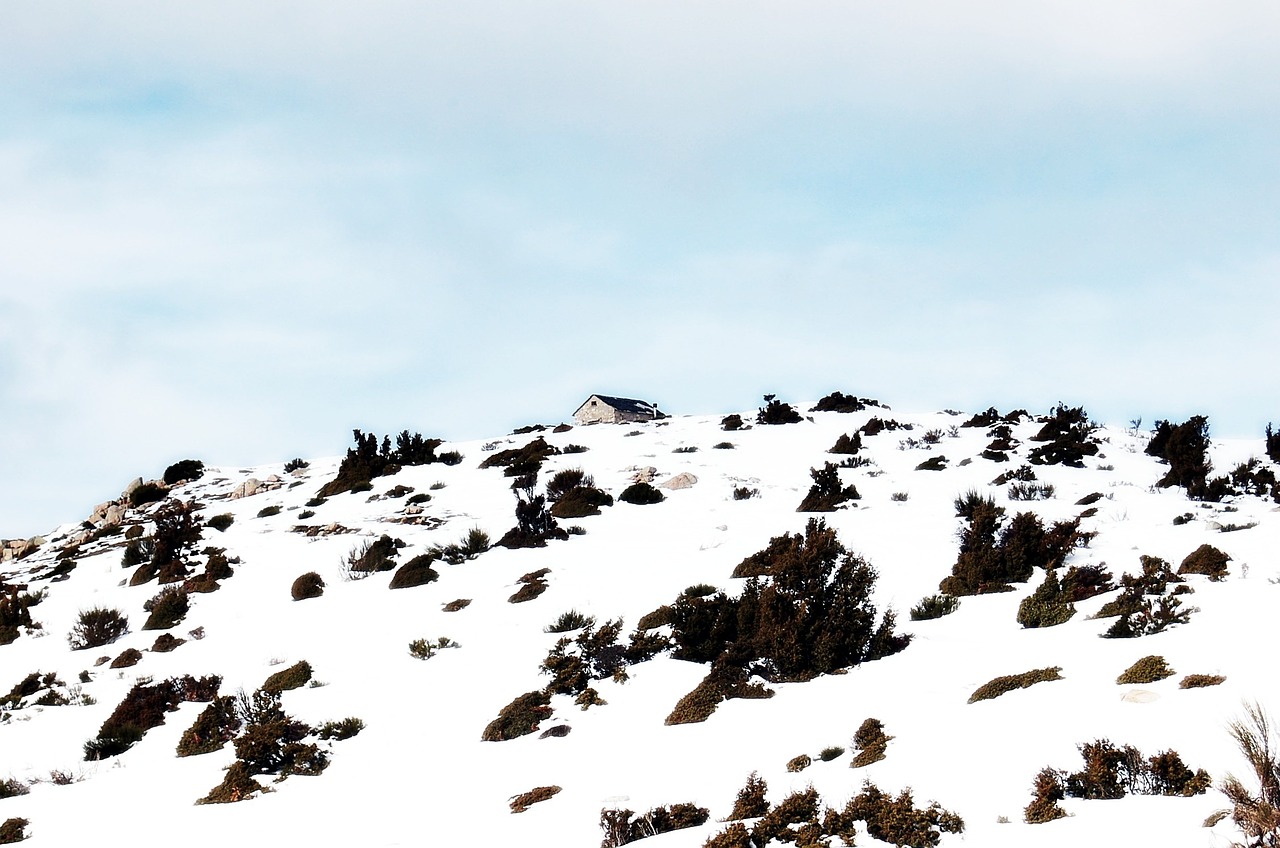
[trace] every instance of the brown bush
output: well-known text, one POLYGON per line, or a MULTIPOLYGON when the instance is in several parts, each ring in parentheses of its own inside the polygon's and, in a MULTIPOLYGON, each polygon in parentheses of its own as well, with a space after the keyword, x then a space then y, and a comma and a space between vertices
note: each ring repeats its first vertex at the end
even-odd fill
POLYGON ((541 802, 550 799, 561 791, 561 786, 541 786, 512 797, 509 803, 512 813, 521 813, 527 810, 532 804, 541 802))

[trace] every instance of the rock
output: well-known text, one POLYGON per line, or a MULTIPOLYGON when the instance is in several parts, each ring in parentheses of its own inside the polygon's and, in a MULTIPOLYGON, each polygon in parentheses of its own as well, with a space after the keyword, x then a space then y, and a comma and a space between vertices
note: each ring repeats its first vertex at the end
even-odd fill
POLYGON ((630 479, 634 482, 640 482, 651 483, 656 476, 657 468, 650 466, 648 467, 634 467, 631 469, 633 472, 630 479))
POLYGON ((143 484, 143 479, 138 477, 128 484, 122 493, 121 500, 127 502, 132 493, 143 484))
POLYGON ((262 487, 261 482, 255 478, 249 478, 237 487, 229 496, 230 499, 237 499, 251 496, 257 493, 262 487))
POLYGON ((113 503, 106 511, 103 517, 102 522, 103 526, 113 526, 118 525, 123 521, 126 511, 124 505, 117 503, 113 503))
POLYGON ((1124 693, 1120 700, 1131 703, 1149 703, 1158 699, 1160 695, 1154 691, 1142 689, 1134 689, 1124 693))
POLYGON ((671 490, 677 490, 690 488, 698 482, 698 478, 690 472, 682 472, 661 483, 659 487, 671 490))

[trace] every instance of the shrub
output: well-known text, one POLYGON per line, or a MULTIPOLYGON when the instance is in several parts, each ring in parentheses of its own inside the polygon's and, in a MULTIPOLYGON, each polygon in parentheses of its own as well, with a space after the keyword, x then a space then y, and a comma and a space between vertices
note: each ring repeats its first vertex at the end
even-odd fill
POLYGON ((182 678, 171 678, 156 684, 137 682, 100 728, 97 737, 84 744, 85 761, 99 760, 125 752, 149 730, 164 723, 166 713, 173 711, 183 701, 212 700, 221 681, 217 676, 197 679, 186 675, 182 678))
POLYGON ((1175 673, 1173 669, 1169 667, 1162 656, 1150 655, 1142 658, 1137 661, 1116 679, 1117 684, 1149 684, 1170 677, 1175 673))
POLYGON ((165 487, 153 482, 146 482, 135 488, 129 495, 128 499, 130 507, 137 508, 147 504, 163 500, 167 493, 165 487))
POLYGON ((686 828, 700 826, 706 822, 710 815, 710 811, 690 803, 679 803, 656 807, 634 820, 635 813, 630 810, 605 809, 601 811, 600 826, 605 835, 600 848, 616 848, 647 837, 686 828))
POLYGON ((764 396, 765 405, 759 409, 755 422, 762 425, 777 425, 798 423, 804 419, 790 404, 776 400, 776 395, 768 394, 764 396))
POLYGON ((540 722, 551 717, 550 696, 544 689, 526 693, 516 698, 499 712, 499 716, 487 725, 482 734, 482 741, 502 741, 512 739, 535 732, 539 729, 540 722))
POLYGON ((1047 500, 1053 498, 1056 490, 1052 484, 1025 483, 1015 482, 1010 485, 1007 493, 1010 500, 1019 501, 1047 500))
POLYGON ((310 467, 308 462, 300 458, 295 458, 286 462, 283 467, 283 471, 286 473, 290 473, 310 467))
POLYGON ((177 746, 177 756, 182 757, 208 753, 222 749, 227 743, 233 740, 243 725, 242 719, 237 709, 235 697, 230 696, 220 696, 214 698, 197 717, 193 723, 183 734, 177 746))
POLYGON ((545 576, 551 569, 545 568, 533 572, 527 573, 517 580, 521 587, 507 599, 511 603, 521 603, 533 600, 545 592, 548 586, 545 576))
POLYGON ((357 429, 352 432, 356 446, 348 450, 340 465, 335 479, 324 485, 317 493, 317 498, 326 498, 343 492, 363 490, 374 478, 395 473, 402 467, 422 465, 437 462, 454 465, 454 458, 460 461, 460 456, 436 455, 435 451, 443 442, 438 439, 424 439, 420 434, 403 431, 397 438, 394 451, 389 437, 384 437, 380 446, 375 434, 365 434, 357 429))
POLYGON ((143 657, 142 652, 134 648, 128 648, 120 654, 110 663, 109 668, 114 670, 131 667, 139 663, 143 657))
POLYGON ((860 793, 848 802, 843 812, 845 818, 865 821, 870 837, 901 846, 916 848, 926 848, 937 845, 943 832, 963 833, 965 823, 959 816, 942 808, 935 802, 923 809, 916 808, 910 789, 903 789, 895 799, 878 789, 874 784, 867 782, 860 793))
POLYGON ((510 808, 513 814, 525 812, 533 804, 547 800, 553 797, 561 791, 561 786, 541 786, 512 797, 509 801, 510 808))
POLYGON ((511 549, 535 547, 545 547, 548 540, 555 539, 563 540, 568 538, 568 534, 558 526, 555 517, 551 514, 544 496, 534 494, 533 489, 535 478, 531 478, 528 486, 522 486, 516 493, 516 505, 515 510, 516 526, 508 531, 496 544, 511 549))
POLYGON ((196 801, 197 805, 216 803, 233 803, 250 798, 254 793, 263 791, 263 786, 253 779, 249 765, 237 759, 229 767, 222 782, 211 790, 207 796, 196 801))
POLYGON ((21 635, 21 627, 31 628, 37 626, 30 614, 30 608, 39 604, 44 596, 44 592, 28 593, 21 591, 22 587, 5 583, 0 579, 0 646, 10 644, 21 635))
POLYGON ((346 557, 345 570, 352 579, 359 579, 372 573, 388 571, 395 568, 394 558, 398 553, 398 549, 404 547, 404 543, 398 539, 394 539, 384 534, 373 542, 365 541, 350 551, 346 557))
POLYGON ((550 510, 552 517, 567 519, 591 516, 601 514, 601 507, 613 505, 614 500, 612 496, 592 486, 577 486, 566 492, 556 500, 550 510))
POLYGON ((162 630, 174 627, 185 617, 189 609, 188 593, 183 588, 170 586, 144 603, 143 610, 150 613, 141 630, 162 630))
POLYGON ((1182 561, 1177 571, 1178 575, 1189 574, 1207 575, 1211 581, 1220 581, 1228 577, 1227 562, 1231 560, 1230 556, 1218 549, 1208 544, 1202 544, 1182 561))
POLYGON ((238 760, 246 766, 249 774, 276 774, 284 778, 294 774, 317 775, 328 766, 328 756, 315 745, 304 741, 312 732, 311 727, 288 716, 281 708, 278 692, 259 690, 250 697, 242 698, 239 707, 245 723, 244 733, 233 741, 238 760))
POLYGON ((1203 688, 1206 687, 1219 685, 1225 681, 1226 677, 1222 675, 1202 674, 1188 674, 1179 683, 1179 689, 1203 688))
POLYGON ((1054 569, 1047 569, 1044 581, 1032 594, 1020 602, 1016 618, 1017 622, 1025 628, 1038 628, 1055 626, 1064 623, 1074 616, 1076 610, 1063 589, 1054 569))
POLYGON ((259 510, 256 517, 259 518, 271 517, 280 514, 283 508, 279 505, 270 505, 259 510))
POLYGON ((540 436, 520 448, 499 451, 486 458, 479 467, 483 469, 498 467, 505 468, 504 475, 508 477, 519 477, 537 473, 546 459, 561 452, 557 449, 540 436))
POLYGON ((460 647, 458 643, 446 636, 441 636, 436 639, 434 643, 422 638, 416 639, 410 642, 408 648, 409 654, 416 659, 425 660, 432 658, 440 650, 460 647))
POLYGON ((202 461, 193 459, 186 459, 173 464, 167 467, 163 475, 163 482, 170 486, 183 481, 193 481, 201 478, 204 473, 204 465, 202 461))
POLYGON ((596 618, 571 609, 561 614, 555 621, 544 628, 545 633, 562 633, 593 626, 596 618))
POLYGON ((845 750, 842 746, 829 746, 822 749, 818 756, 821 762, 829 762, 834 760, 844 754, 845 750))
POLYGON ((313 497, 303 505, 309 508, 317 508, 323 504, 327 503, 327 499, 322 497, 313 497))
POLYGON ((713 449, 722 450, 730 450, 735 449, 735 445, 732 443, 727 441, 717 442, 714 446, 713 444, 713 449))
POLYGON ((1083 468, 1083 457, 1096 455, 1099 449, 1098 442, 1091 437, 1097 428, 1090 420, 1082 407, 1069 408, 1060 403, 1049 415, 1039 419, 1043 426, 1030 440, 1045 443, 1032 450, 1028 456, 1031 463, 1035 465, 1063 464, 1072 467, 1083 468))
POLYGON ((72 650, 81 650, 110 644, 129 632, 128 620, 119 610, 99 607, 79 612, 78 620, 67 637, 72 650))
POLYGON ((637 629, 641 631, 654 629, 671 623, 674 610, 672 606, 668 605, 664 605, 642 616, 637 623, 637 629))
POLYGON ((0 799, 4 799, 29 794, 30 790, 26 784, 11 777, 0 781, 0 799))
POLYGON ((284 670, 271 674, 260 687, 263 692, 278 695, 284 691, 300 688, 309 682, 312 678, 313 673, 312 668, 308 662, 303 660, 284 670))
POLYGON ((291 586, 291 596, 294 601, 316 598, 322 596, 325 588, 325 583, 322 577, 316 572, 306 572, 294 580, 291 586))
POLYGON ((1065 791, 1060 774, 1052 768, 1046 767, 1037 774, 1033 786, 1033 801, 1024 809, 1024 820, 1028 823, 1032 824, 1049 822, 1068 815, 1057 803, 1065 797, 1065 791))
POLYGON ((439 574, 431 565, 437 558, 435 554, 423 554, 414 557, 399 568, 392 577, 388 588, 395 589, 409 588, 428 584, 435 581, 439 578, 439 574))
POLYGON ((1246 705, 1246 718, 1232 721, 1229 726, 1231 736, 1248 764, 1252 779, 1259 788, 1255 791, 1230 773, 1219 783, 1219 790, 1226 795, 1231 807, 1214 814, 1206 824, 1211 824, 1230 814, 1236 827, 1244 833, 1249 846, 1273 846, 1280 843, 1280 762, 1278 758, 1280 743, 1272 727, 1270 718, 1259 704, 1246 705))
POLYGON ((5 820, 0 826, 0 844, 8 844, 20 842, 28 838, 26 832, 26 828, 30 823, 28 819, 17 817, 12 817, 5 820))
POLYGON ((364 722, 356 717, 349 717, 337 722, 327 722, 318 729, 316 735, 321 739, 327 741, 341 741, 354 737, 365 728, 364 722))
POLYGON ((805 498, 797 508, 797 512, 833 512, 841 503, 861 499, 854 485, 842 486, 837 466, 827 461, 822 469, 812 468, 810 473, 814 482, 805 498))
POLYGON ((164 653, 171 652, 186 642, 186 640, 176 637, 169 633, 163 633, 158 635, 150 650, 157 653, 164 653))
POLYGON ((868 436, 874 436, 885 431, 891 431, 904 430, 909 431, 913 430, 913 425, 899 422, 893 419, 882 419, 873 415, 858 431, 868 436))
POLYGON ((954 612, 959 606, 959 600, 952 596, 944 594, 935 594, 921 599, 910 611, 910 619, 914 621, 933 620, 954 612))
POLYGON ((633 484, 622 491, 618 498, 620 501, 637 505, 647 505, 659 503, 665 500, 663 493, 648 483, 640 481, 633 484))
POLYGON ((866 718, 855 732, 852 742, 856 752, 851 761, 850 768, 862 768, 886 758, 887 744, 893 738, 885 735, 883 723, 874 718, 866 718))
POLYGON ((833 446, 828 449, 828 453, 844 455, 855 455, 861 450, 862 446, 861 433, 855 432, 852 436, 845 434, 839 436, 833 446))
POLYGON ((807 755, 802 754, 793 758, 786 763, 786 768, 789 773, 798 773, 808 768, 812 763, 812 758, 807 755))
POLYGON ((892 502, 906 502, 909 498, 909 494, 906 492, 895 492, 891 494, 890 498, 892 502))
POLYGON ((222 533, 234 523, 234 516, 228 512, 210 517, 206 522, 207 526, 222 533))
POLYGON ((730 414, 721 419, 720 425, 723 431, 735 431, 743 429, 744 422, 740 414, 730 414))
POLYGON ((769 811, 769 805, 766 799, 767 783, 756 772, 752 772, 743 787, 739 790, 732 809, 725 821, 737 821, 761 817, 769 811))
POLYGON ((460 598, 442 605, 442 610, 445 612, 456 612, 461 610, 470 605, 471 599, 460 598))
POLYGON ((939 455, 933 457, 918 464, 914 469, 918 471, 941 471, 946 469, 948 460, 945 456, 939 455))
POLYGON ((733 491, 733 500, 744 500, 759 496, 760 493, 758 489, 744 486, 740 487, 736 487, 733 491))
POLYGON ((998 677, 981 686, 967 699, 970 704, 980 701, 996 698, 1008 692, 1029 687, 1037 683, 1062 680, 1061 667, 1047 667, 1018 674, 998 677))

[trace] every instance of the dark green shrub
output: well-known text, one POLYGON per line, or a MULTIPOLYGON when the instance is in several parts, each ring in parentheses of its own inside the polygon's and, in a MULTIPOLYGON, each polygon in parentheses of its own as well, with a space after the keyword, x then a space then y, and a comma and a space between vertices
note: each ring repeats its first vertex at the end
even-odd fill
POLYGON ((1208 544, 1202 544, 1182 561, 1177 572, 1179 575, 1188 574, 1194 574, 1207 575, 1211 581, 1220 581, 1228 577, 1227 562, 1231 560, 1230 556, 1218 549, 1208 544))
POLYGON ((807 842, 809 833, 821 834, 821 826, 818 822, 819 796, 816 790, 810 787, 802 791, 793 792, 768 811, 752 828, 752 840, 758 845, 766 845, 773 841, 784 842, 807 842))
POLYGON ((837 466, 827 461, 822 469, 811 468, 810 474, 814 482, 805 498, 797 508, 797 512, 833 512, 841 503, 861 499, 854 485, 842 486, 837 466))
POLYGON ((258 513, 256 517, 259 518, 271 517, 280 514, 283 508, 279 505, 273 505, 262 508, 258 513))
POLYGON ((1158 655, 1149 655, 1138 660, 1116 679, 1117 684, 1149 684, 1170 677, 1176 672, 1168 666, 1164 658, 1158 655))
POLYGON ((981 686, 967 699, 970 704, 984 700, 993 699, 1008 692, 1029 687, 1038 683, 1055 681, 1065 679, 1060 675, 1061 667, 1046 667, 1018 674, 998 677, 981 686))
POLYGON ((347 570, 354 580, 372 573, 388 571, 395 568, 394 557, 398 555, 398 549, 403 548, 404 544, 401 540, 392 538, 384 534, 372 543, 366 541, 349 552, 346 559, 347 570))
POLYGON ((1079 602, 1114 589, 1111 573, 1105 570, 1103 565, 1087 564, 1079 567, 1073 566, 1069 568, 1061 581, 1062 593, 1066 600, 1072 603, 1079 602))
POLYGON ((1179 683, 1179 689, 1203 688, 1206 687, 1219 685, 1225 681, 1226 677, 1222 675, 1202 674, 1188 674, 1179 683))
POLYGON ((826 411, 840 413, 850 413, 865 410, 868 406, 879 407, 883 405, 873 399, 845 395, 838 390, 824 397, 813 407, 808 411, 815 412, 821 412, 826 411))
POLYGON ((460 598, 442 605, 442 610, 445 612, 456 612, 466 608, 471 603, 471 599, 460 598))
POLYGON ((303 505, 309 508, 317 508, 327 502, 327 499, 322 497, 313 497, 303 505))
POLYGON ((714 444, 712 449, 723 450, 730 450, 735 449, 735 445, 733 443, 724 441, 714 444))
POLYGON ((601 514, 601 507, 613 505, 614 500, 612 496, 592 486, 578 486, 569 490, 556 500, 550 510, 551 515, 556 518, 567 519, 591 516, 601 514))
POLYGON ((804 419, 791 405, 777 400, 775 395, 768 394, 764 396, 765 406, 759 408, 756 420, 756 424, 767 425, 777 425, 799 423, 804 419))
POLYGON ((787 534, 771 539, 766 549, 745 559, 734 572, 735 576, 755 575, 762 579, 749 580, 738 598, 730 598, 723 593, 701 598, 679 597, 673 605, 672 626, 677 658, 710 663, 720 657, 741 667, 755 658, 764 662, 774 680, 799 680, 887 656, 905 648, 910 638, 894 634, 894 615, 887 611, 876 626, 876 610, 870 599, 877 575, 875 569, 863 559, 846 551, 824 521, 810 518, 804 536, 787 534))
POLYGON ((563 633, 592 626, 595 622, 595 618, 571 609, 561 614, 555 621, 544 628, 545 633, 563 633))
POLYGON ((20 842, 28 838, 26 832, 26 828, 30 823, 28 819, 17 817, 12 817, 5 820, 0 826, 0 844, 8 844, 20 842))
POLYGON ((521 587, 507 599, 511 603, 521 603, 533 600, 545 592, 548 586, 545 576, 551 569, 544 568, 524 575, 517 580, 521 587))
POLYGON ((509 802, 512 813, 521 813, 527 810, 532 804, 544 801, 553 797, 561 791, 561 786, 538 786, 531 790, 512 797, 509 802))
POLYGON ((150 614, 141 630, 162 630, 174 627, 184 618, 189 610, 188 592, 179 587, 168 587, 144 603, 143 609, 150 614))
POLYGON ((644 482, 636 482, 622 491, 617 500, 624 502, 639 505, 647 505, 659 503, 666 499, 663 493, 648 483, 644 482))
POLYGON ((325 588, 325 583, 322 577, 316 572, 306 572, 294 580, 291 586, 291 596, 294 601, 316 598, 322 596, 325 588))
POLYGON ((271 674, 260 687, 262 692, 278 695, 284 691, 300 688, 306 684, 312 679, 313 671, 309 663, 303 660, 284 670, 271 674))
POLYGON ((1030 440, 1043 443, 1031 451, 1028 457, 1031 463, 1037 465, 1063 464, 1070 467, 1083 468, 1083 457, 1096 455, 1099 449, 1098 442, 1092 437, 1097 428, 1090 420, 1082 407, 1069 408, 1060 403, 1049 415, 1038 419, 1043 426, 1030 440))
POLYGON ((587 474, 580 468, 568 468, 558 472, 546 483, 546 497, 549 502, 555 503, 563 496, 572 490, 583 486, 594 487, 594 478, 587 474))
POLYGON ((845 750, 842 746, 829 746, 822 749, 818 756, 821 762, 829 762, 834 760, 844 754, 845 750))
MULTIPOLYGON (((380 446, 374 434, 365 434, 356 428, 353 433, 356 446, 348 450, 340 465, 335 479, 324 485, 317 493, 318 500, 349 491, 368 491, 374 478, 395 473, 403 467, 422 465, 438 462, 454 464, 455 456, 436 455, 435 451, 443 442, 438 439, 424 439, 420 434, 403 431, 397 438, 394 451, 389 437, 384 437, 380 446)), ((308 503, 308 507, 319 504, 308 503)))
POLYGON ((170 486, 183 481, 193 481, 201 478, 204 473, 204 465, 202 461, 193 459, 186 459, 173 464, 167 467, 163 475, 163 482, 170 486))
POLYGON ((429 553, 415 556, 399 568, 392 577, 388 588, 395 589, 409 588, 428 584, 438 579, 440 574, 432 567, 438 556, 429 553))
POLYGON ((743 429, 744 422, 740 414, 730 414, 721 419, 720 425, 723 431, 735 431, 743 429))
POLYGON ((1203 416, 1192 416, 1188 421, 1177 425, 1165 420, 1158 421, 1145 451, 1147 455, 1158 457, 1168 463, 1169 471, 1155 484, 1160 487, 1180 486, 1186 489, 1189 497, 1204 500, 1221 500, 1221 492, 1215 497, 1206 497, 1209 493, 1207 476, 1211 469, 1207 454, 1210 443, 1208 420, 1203 416))
POLYGON ((227 743, 233 740, 243 725, 242 719, 237 709, 236 700, 233 696, 220 696, 214 698, 198 716, 193 724, 183 734, 177 746, 177 756, 182 757, 208 753, 222 749, 227 743))
POLYGON ((759 496, 760 493, 758 489, 744 486, 742 487, 736 487, 733 491, 733 500, 744 500, 759 496))
POLYGON ((244 733, 233 741, 238 760, 244 763, 250 774, 275 774, 285 777, 296 774, 313 775, 321 773, 328 764, 328 756, 313 744, 303 741, 313 732, 311 727, 288 716, 281 708, 278 693, 260 689, 238 705, 245 723, 244 733))
POLYGON ((499 716, 487 725, 482 734, 482 741, 504 741, 535 732, 539 729, 540 722, 551 717, 550 694, 543 690, 526 693, 516 698, 499 712, 499 716))
POLYGON ((308 462, 300 458, 294 458, 284 464, 283 469, 284 473, 290 473, 310 467, 308 462))
POLYGON ((78 619, 68 636, 71 650, 81 650, 110 644, 129 632, 128 620, 119 610, 99 607, 80 611, 78 619))
POLYGON ((35 624, 29 610, 40 603, 44 596, 44 590, 33 593, 27 593, 21 590, 26 586, 7 584, 0 580, 0 646, 10 644, 20 636, 22 627, 32 628, 35 624))
POLYGON ((952 596, 944 594, 935 594, 922 599, 910 610, 910 619, 914 621, 933 620, 954 612, 959 606, 959 600, 952 596))
POLYGON ((868 436, 875 436, 882 432, 902 430, 911 431, 914 425, 899 422, 893 419, 883 419, 873 415, 858 431, 868 436))
POLYGON ((637 629, 642 631, 655 629, 668 624, 672 621, 673 609, 670 605, 664 605, 642 616, 637 623, 637 629))
POLYGON ((409 642, 408 651, 411 657, 424 661, 433 657, 441 650, 461 647, 458 643, 446 636, 439 636, 433 643, 422 637, 409 642))
POLYGON ((560 451, 564 454, 578 454, 588 452, 588 447, 578 444, 568 444, 560 451))
POLYGON ((153 482, 146 482, 135 488, 129 495, 128 499, 130 507, 137 508, 147 504, 163 500, 167 493, 165 487, 153 482))
POLYGON ((206 522, 207 526, 220 532, 224 532, 228 528, 234 523, 234 516, 229 513, 222 514, 210 517, 206 522))
POLYGON ((830 453, 844 455, 856 455, 862 448, 861 434, 856 432, 851 436, 844 434, 840 435, 834 444, 828 451, 830 453))
POLYGON ((528 487, 522 487, 516 491, 516 505, 515 509, 516 527, 512 528, 497 542, 497 546, 513 549, 545 546, 549 540, 556 539, 563 540, 568 538, 567 532, 560 528, 551 512, 543 495, 534 495, 532 482, 528 487))
POLYGON ((211 677, 197 679, 186 676, 182 678, 172 678, 156 684, 136 684, 102 725, 96 738, 84 743, 85 761, 99 760, 125 752, 149 730, 164 723, 166 713, 173 711, 184 701, 211 700, 215 695, 221 678, 211 677))
POLYGON ((1118 747, 1105 738, 1094 742, 1080 745, 1079 750, 1084 761, 1083 770, 1065 775, 1065 794, 1071 797, 1087 799, 1114 799, 1123 797, 1127 793, 1157 795, 1189 796, 1203 794, 1211 784, 1211 778, 1202 770, 1192 771, 1184 765, 1175 751, 1167 751, 1147 759, 1133 746, 1118 747))
POLYGON ((498 467, 505 467, 504 476, 517 477, 537 473, 547 458, 560 454, 559 450, 548 443, 540 436, 520 448, 495 452, 485 459, 479 467, 483 469, 498 467))
POLYGON ((134 648, 128 648, 120 654, 110 663, 109 668, 114 670, 131 667, 139 663, 143 657, 142 652, 134 648))
POLYGON ((914 469, 918 471, 938 471, 945 470, 947 466, 948 460, 945 456, 938 455, 919 463, 914 469))
POLYGON ((1046 767, 1037 774, 1033 786, 1033 801, 1024 809, 1024 820, 1028 823, 1032 824, 1049 822, 1068 815, 1058 804, 1065 796, 1065 791, 1060 774, 1056 770, 1046 767))

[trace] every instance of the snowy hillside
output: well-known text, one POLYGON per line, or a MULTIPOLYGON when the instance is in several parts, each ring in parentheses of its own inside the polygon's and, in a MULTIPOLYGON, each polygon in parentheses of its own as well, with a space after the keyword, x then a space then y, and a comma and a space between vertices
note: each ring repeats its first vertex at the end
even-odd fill
MULTIPOLYGON (((1087 449, 1066 464, 1040 440, 1045 416, 1002 415, 970 425, 972 413, 920 413, 870 406, 854 412, 818 412, 796 402, 803 421, 769 426, 744 409, 742 429, 723 430, 722 415, 556 429, 410 449, 430 460, 371 478, 371 490, 317 495, 338 476, 341 457, 250 468, 204 466, 198 480, 142 489, 158 499, 134 508, 104 504, 91 528, 72 520, 0 566, 9 617, 30 614, 0 653, 0 743, 0 820, 26 819, 30 846, 102 844, 289 844, 599 846, 601 811, 690 804, 709 810, 706 823, 649 838, 654 848, 693 848, 721 831, 751 773, 766 781, 771 804, 813 786, 822 806, 840 810, 870 782, 893 797, 909 786, 918 809, 934 801, 963 820, 963 832, 942 832, 941 846, 1226 845, 1241 837, 1228 818, 1206 829, 1204 819, 1229 804, 1216 787, 1231 772, 1249 784, 1249 769, 1227 729, 1253 703, 1280 710, 1266 627, 1280 597, 1280 521, 1271 492, 1189 500, 1187 484, 1156 486, 1174 467, 1147 453, 1151 429, 1074 426, 1087 449), (869 599, 878 624, 891 609, 907 646, 827 674, 779 674, 784 659, 746 657, 738 690, 772 697, 715 698, 705 721, 667 724, 678 702, 702 684, 714 666, 672 656, 672 606, 707 611, 721 590, 729 603, 779 576, 732 577, 740 563, 786 533, 797 543, 815 518, 877 573, 869 599), (202 803, 237 760, 237 745, 179 758, 177 748, 213 696, 174 684, 176 708, 121 752, 86 761, 86 742, 118 743, 102 726, 136 685, 218 675, 220 696, 251 695, 272 675, 306 661, 314 676, 278 696, 282 711, 303 724, 297 773, 283 781, 259 768, 254 780, 267 789, 238 803, 202 803), (1046 580, 1043 566, 1010 591, 963 595, 952 614, 912 621, 911 610, 953 573, 964 530, 976 546, 977 532, 956 509, 973 492, 969 505, 990 499, 1000 534, 1030 511, 1045 530, 1062 529, 1054 576, 1111 574, 1062 624, 1022 627, 1019 605, 1046 580), (1023 820, 1037 774, 1049 766, 1066 775, 1085 767, 1078 746, 1103 739, 1148 757, 1175 750, 1191 771, 1206 770, 1214 786, 1190 797, 1133 794, 1117 800, 1061 799, 1065 817, 1033 825, 1023 820), (565 633, 547 632, 569 610, 594 619, 594 631, 619 618, 623 647, 646 615, 647 649, 604 647, 603 676, 584 671, 595 698, 555 693, 535 731, 502 741, 481 741, 502 708, 554 680, 539 669, 565 633), (541 495, 564 469, 581 469, 613 502, 595 515, 562 519, 543 547, 483 548, 476 527, 494 544, 516 526, 517 495, 541 495), (1121 617, 1092 617, 1123 595, 1119 583, 1160 558, 1174 571, 1205 543, 1230 555, 1222 580, 1200 573, 1141 585, 1134 597, 1153 611, 1124 617, 1143 636, 1102 639, 1121 617), (109 643, 73 651, 67 637, 91 608, 120 611, 130 632, 109 643), (1061 677, 970 703, 974 691, 995 678, 1057 667, 1061 677), (883 758, 855 769, 853 736, 869 717, 884 724, 883 758), (827 462, 839 467, 833 511, 797 512, 827 462), (187 587, 185 616, 153 632, 142 627, 170 587, 187 587), (1118 676, 1149 655, 1161 656, 1174 674, 1149 683, 1117 684, 1118 676), (638 479, 649 479, 666 499, 647 505, 618 499, 638 479), (354 737, 325 739, 315 731, 353 716, 364 724, 354 737), (295 601, 290 590, 309 571, 323 580, 322 595, 295 601), (510 799, 541 786, 560 790, 515 815, 510 799), (448 639, 425 660, 410 654, 413 641, 448 639), (543 438, 548 449, 485 463, 543 438), (153 538, 188 534, 169 554, 153 538), (112 668, 130 648, 141 653, 136 664, 112 668), (430 582, 391 590, 413 573, 430 582)), ((1209 482, 1256 457, 1255 473, 1276 469, 1258 440, 1211 443, 1209 482)), ((878 845, 862 819, 852 824, 858 845, 878 845)))

